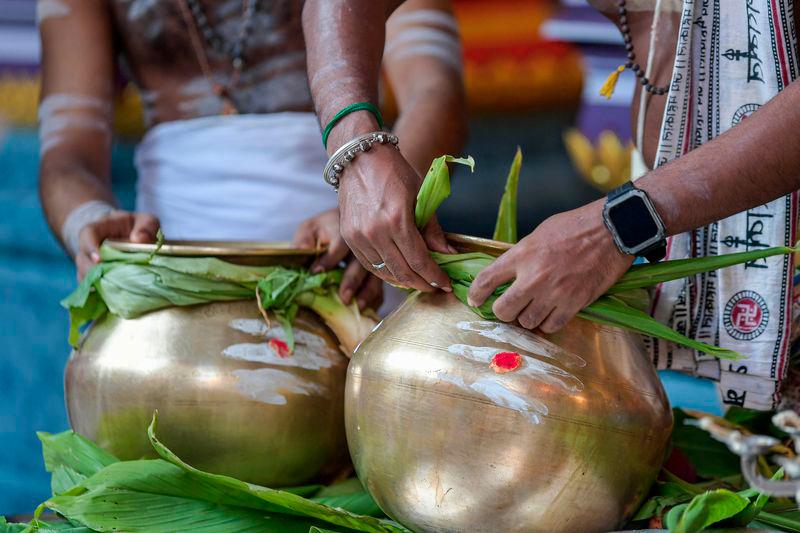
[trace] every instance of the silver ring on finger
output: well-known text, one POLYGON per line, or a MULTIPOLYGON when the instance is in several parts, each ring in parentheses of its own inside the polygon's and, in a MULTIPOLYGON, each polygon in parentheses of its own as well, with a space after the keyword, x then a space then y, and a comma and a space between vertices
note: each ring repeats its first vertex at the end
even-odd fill
POLYGON ((372 263, 371 266, 376 270, 380 270, 386 267, 386 263, 385 262, 382 262, 378 263, 372 263))

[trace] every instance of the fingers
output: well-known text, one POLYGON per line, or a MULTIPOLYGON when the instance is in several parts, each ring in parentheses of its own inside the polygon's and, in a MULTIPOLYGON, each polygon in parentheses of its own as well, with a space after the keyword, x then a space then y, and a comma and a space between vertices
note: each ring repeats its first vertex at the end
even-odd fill
POLYGON ((480 272, 471 285, 468 295, 468 302, 470 306, 477 307, 485 302, 498 286, 515 278, 514 261, 507 253, 480 272))
POLYGON ((98 255, 98 261, 92 260, 87 254, 83 252, 79 252, 75 258, 75 262, 77 270, 77 278, 79 282, 83 280, 88 271, 100 260, 98 255))
POLYGON ((539 329, 543 332, 548 334, 557 332, 564 328, 571 319, 581 310, 582 306, 577 306, 565 300, 563 302, 550 312, 549 316, 539 325, 539 329))
POLYGON ((518 321, 522 327, 530 330, 537 329, 552 311, 552 307, 545 304, 537 298, 534 298, 519 314, 518 321))
POLYGON ((493 303, 492 310, 497 318, 505 322, 511 322, 517 319, 522 310, 531 302, 532 291, 530 286, 523 285, 521 281, 517 280, 493 303))
POLYGON ((442 253, 454 254, 458 252, 455 248, 448 244, 445 234, 438 222, 438 221, 434 216, 422 231, 422 235, 427 247, 431 250, 442 253))
POLYGON ((133 215, 133 227, 130 233, 129 238, 131 242, 140 243, 148 243, 155 242, 160 224, 159 220, 153 215, 146 213, 137 213, 133 215))
POLYGON ((386 265, 384 269, 376 271, 380 276, 382 270, 388 270, 392 277, 388 281, 397 283, 402 286, 419 290, 423 292, 431 292, 436 288, 414 270, 406 261, 406 259, 394 241, 389 241, 380 248, 382 259, 386 265))
POLYGON ((352 260, 345 269, 340 287, 339 293, 340 297, 345 304, 350 304, 354 296, 360 289, 369 274, 365 268, 356 260, 352 260))
POLYGON ((315 248, 318 242, 317 231, 317 226, 314 219, 310 219, 305 221, 299 226, 294 235, 293 240, 294 245, 301 248, 315 248))
POLYGON ((370 275, 362 285, 356 297, 356 300, 360 309, 363 310, 369 308, 377 311, 383 302, 383 282, 380 278, 370 275))
POLYGON ((394 242, 401 255, 403 262, 417 278, 421 278, 429 287, 420 290, 430 291, 431 287, 441 289, 447 292, 452 291, 449 277, 440 268, 431 257, 426 244, 417 228, 413 228, 395 236, 394 242))
POLYGON ((346 243, 342 237, 338 234, 329 242, 327 251, 316 259, 311 268, 311 272, 319 272, 335 268, 349 255, 350 251, 346 243))

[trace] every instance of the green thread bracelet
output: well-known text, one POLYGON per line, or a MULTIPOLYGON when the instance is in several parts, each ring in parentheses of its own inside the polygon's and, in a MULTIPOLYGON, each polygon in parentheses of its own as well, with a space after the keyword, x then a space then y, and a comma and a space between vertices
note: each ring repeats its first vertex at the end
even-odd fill
POLYGON ((327 144, 328 138, 332 130, 339 121, 350 113, 363 110, 368 111, 373 114, 377 121, 380 129, 383 130, 384 126, 382 115, 378 107, 369 102, 358 102, 347 106, 334 115, 334 116, 325 127, 322 134, 322 141, 325 148, 327 149, 327 144))

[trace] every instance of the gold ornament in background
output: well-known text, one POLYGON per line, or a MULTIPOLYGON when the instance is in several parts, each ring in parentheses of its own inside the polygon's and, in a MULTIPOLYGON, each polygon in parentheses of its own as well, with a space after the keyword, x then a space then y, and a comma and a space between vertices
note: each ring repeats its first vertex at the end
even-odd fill
POLYGON ((609 191, 630 180, 631 176, 631 155, 633 146, 631 142, 624 146, 615 133, 607 130, 601 133, 595 146, 584 134, 573 128, 566 131, 563 136, 566 149, 573 165, 577 172, 589 183, 603 192, 609 191))
MULTIPOLYGON (((9 127, 24 128, 38 128, 38 106, 40 91, 40 76, 9 74, 0 74, 0 121, 9 127)), ((141 103, 138 91, 133 84, 128 84, 118 91, 115 97, 114 133, 122 137, 130 139, 138 139, 144 132, 141 103)))

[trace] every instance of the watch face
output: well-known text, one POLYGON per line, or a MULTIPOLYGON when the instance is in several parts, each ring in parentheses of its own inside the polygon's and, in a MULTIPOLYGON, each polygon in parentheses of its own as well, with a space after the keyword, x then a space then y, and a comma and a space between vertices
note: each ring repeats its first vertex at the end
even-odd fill
POLYGON ((624 201, 609 207, 608 216, 612 222, 619 238, 625 247, 633 249, 659 235, 659 228, 643 199, 637 195, 632 195, 624 201))

